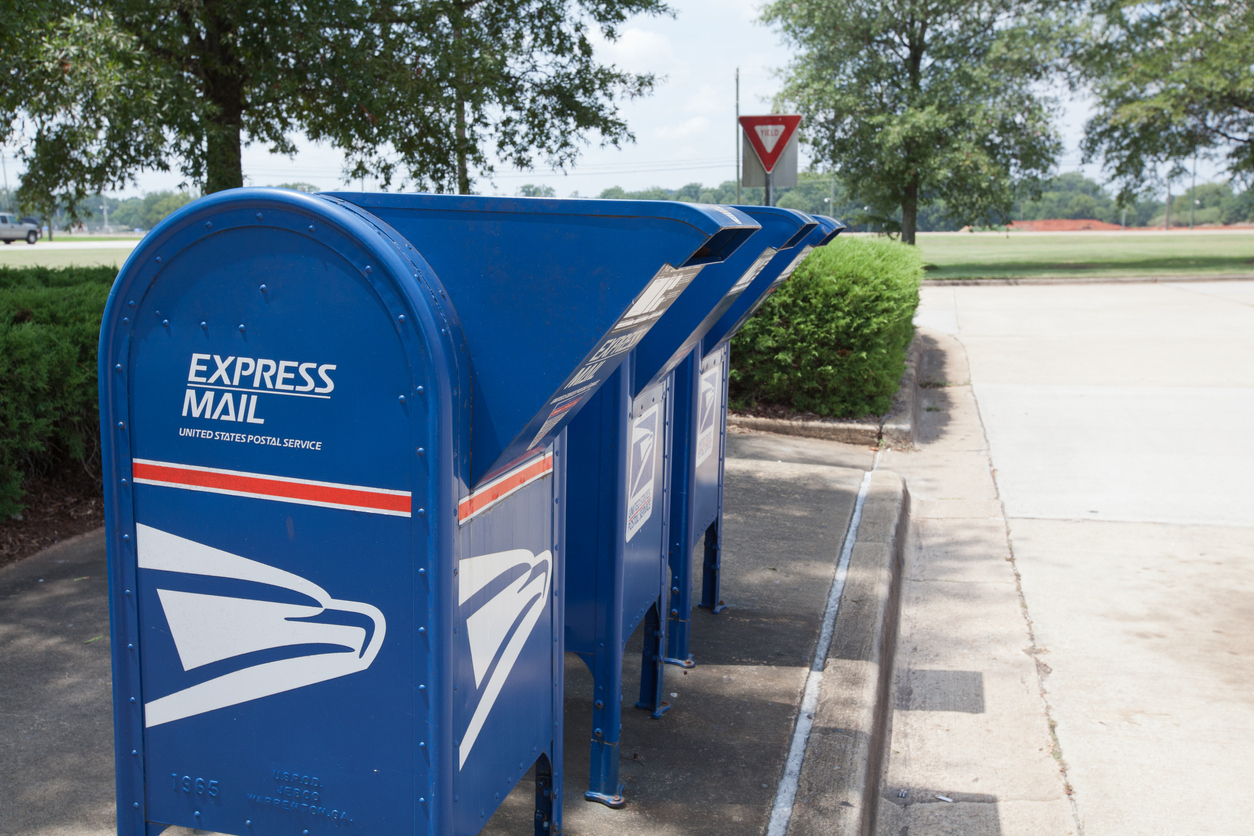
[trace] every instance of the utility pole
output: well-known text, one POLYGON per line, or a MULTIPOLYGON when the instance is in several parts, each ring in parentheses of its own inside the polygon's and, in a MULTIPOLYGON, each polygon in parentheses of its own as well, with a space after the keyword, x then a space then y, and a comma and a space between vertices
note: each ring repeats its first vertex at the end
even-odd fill
POLYGON ((1196 154, 1193 162, 1192 181, 1192 187, 1190 191, 1190 230, 1194 230, 1195 208, 1197 204, 1196 191, 1196 171, 1197 157, 1196 154))
POLYGON ((1171 192, 1170 188, 1171 182, 1169 173, 1167 180, 1166 191, 1167 189, 1166 204, 1165 227, 1164 232, 1170 232, 1171 215, 1171 192))
POLYGON ((3 178, 5 193, 6 211, 12 211, 11 202, 11 195, 7 180, 7 168, 4 164, 4 159, 2 149, 0 149, 0 173, 3 173, 3 178))
POLYGON ((741 191, 741 178, 742 174, 741 157, 741 137, 742 129, 739 120, 740 115, 739 108, 739 69, 737 66, 735 76, 735 98, 736 120, 735 124, 736 136, 736 198, 737 204, 742 204, 741 191))

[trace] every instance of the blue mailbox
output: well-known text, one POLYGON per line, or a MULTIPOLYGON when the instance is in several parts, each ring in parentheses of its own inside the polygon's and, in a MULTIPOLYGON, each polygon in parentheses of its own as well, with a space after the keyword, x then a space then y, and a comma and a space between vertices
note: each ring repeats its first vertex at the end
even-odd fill
POLYGON ((812 249, 826 245, 846 227, 838 221, 824 216, 801 216, 813 221, 801 229, 774 207, 737 207, 769 229, 775 229, 781 243, 762 254, 769 259, 742 291, 725 305, 676 375, 684 412, 676 411, 674 471, 676 484, 672 494, 670 567, 672 576, 666 662, 691 668, 689 616, 691 612, 694 551, 698 541, 703 541, 703 581, 700 605, 716 613, 723 609, 720 588, 725 442, 730 340, 759 307, 792 273, 812 249))
POLYGON ((735 223, 741 232, 734 246, 725 247, 717 258, 705 257, 698 273, 648 333, 634 347, 626 363, 611 376, 569 428, 567 533, 566 646, 589 666, 594 680, 590 773, 586 799, 619 808, 625 801, 618 775, 624 646, 642 622, 645 632, 640 699, 635 705, 660 717, 669 707, 662 697, 665 636, 661 608, 665 605, 669 580, 667 556, 673 384, 671 354, 694 339, 693 331, 745 269, 744 257, 760 226, 746 215, 723 207, 703 206, 735 223), (658 342, 668 346, 664 360, 658 342), (676 318, 677 309, 688 313, 676 318))
POLYGON ((467 198, 444 228, 400 230, 379 214, 400 218, 406 199, 391 195, 375 213, 341 198, 268 190, 235 190, 204 198, 175 213, 144 239, 118 275, 102 324, 99 374, 107 515, 119 834, 146 836, 176 825, 232 834, 476 833, 530 766, 536 765, 536 833, 561 832, 565 426, 619 363, 692 277, 676 265, 716 255, 743 232, 717 213, 603 202, 598 206, 467 198))
MULTIPOLYGON (((818 222, 804 213, 775 207, 756 207, 742 210, 763 227, 733 261, 726 264, 720 285, 691 286, 643 340, 636 353, 642 358, 635 370, 639 379, 674 369, 675 403, 673 411, 673 446, 670 502, 669 565, 674 568, 676 551, 691 546, 695 498, 695 470, 717 451, 719 440, 714 419, 720 402, 708 385, 718 376, 718 360, 705 360, 701 347, 707 334, 781 252, 794 249, 818 227, 818 222)), ((676 576, 671 581, 667 634, 668 644, 676 643, 671 631, 682 634, 679 640, 686 647, 689 611, 682 606, 689 583, 676 576)), ((691 660, 666 656, 667 663, 691 666, 691 660)))

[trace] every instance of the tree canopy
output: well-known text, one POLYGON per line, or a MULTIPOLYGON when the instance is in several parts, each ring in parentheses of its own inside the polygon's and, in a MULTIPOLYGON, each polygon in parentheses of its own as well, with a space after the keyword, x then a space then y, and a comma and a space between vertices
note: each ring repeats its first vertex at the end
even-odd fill
POLYGON ((1040 93, 1040 84, 1058 69, 1064 22, 1055 18, 1049 4, 1020 0, 776 0, 765 6, 762 17, 798 49, 776 104, 795 108, 805 117, 802 130, 818 161, 832 167, 881 228, 900 228, 903 240, 913 244, 920 206, 940 200, 955 223, 984 223, 1006 218, 1016 197, 1026 188, 1030 193, 1052 168, 1062 147, 1051 121, 1056 104, 1040 93))
POLYGON ((655 78, 602 64, 593 53, 592 31, 612 41, 630 15, 669 13, 662 0, 311 0, 295 5, 277 0, 51 0, 15 5, 20 12, 0 24, 0 140, 16 141, 27 166, 19 196, 26 205, 75 207, 91 192, 120 187, 142 169, 180 170, 188 184, 209 192, 242 185, 241 147, 258 142, 279 153, 291 153, 296 132, 345 150, 351 175, 439 191, 470 191, 472 172, 490 175, 494 158, 525 169, 539 160, 558 168, 570 165, 587 142, 617 145, 632 138, 617 108, 621 99, 649 93, 655 78))
POLYGON ((1096 112, 1088 122, 1083 147, 1088 159, 1101 157, 1126 200, 1142 189, 1146 181, 1183 174, 1180 162, 1198 154, 1223 155, 1229 173, 1249 183, 1254 170, 1254 8, 1248 0, 1169 0, 1151 3, 1138 0, 1098 0, 1092 6, 1094 18, 1079 65, 1094 89, 1096 112))

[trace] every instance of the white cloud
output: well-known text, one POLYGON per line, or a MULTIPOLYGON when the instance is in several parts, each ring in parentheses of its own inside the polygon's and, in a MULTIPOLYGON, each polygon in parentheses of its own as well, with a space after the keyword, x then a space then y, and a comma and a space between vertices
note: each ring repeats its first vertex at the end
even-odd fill
POLYGON ((721 85, 717 87, 707 83, 701 85, 698 91, 687 98, 685 108, 687 112, 708 115, 726 115, 734 106, 734 85, 721 85))
POLYGON ((668 36, 654 31, 637 27, 628 27, 620 32, 619 38, 614 41, 607 41, 595 30, 589 34, 597 56, 602 60, 615 64, 621 69, 636 72, 657 72, 672 60, 676 52, 675 48, 668 36))
POLYGON ((663 125, 654 129, 654 136, 665 139, 680 139, 690 137, 703 132, 710 126, 710 120, 702 116, 697 116, 688 119, 676 125, 663 125))

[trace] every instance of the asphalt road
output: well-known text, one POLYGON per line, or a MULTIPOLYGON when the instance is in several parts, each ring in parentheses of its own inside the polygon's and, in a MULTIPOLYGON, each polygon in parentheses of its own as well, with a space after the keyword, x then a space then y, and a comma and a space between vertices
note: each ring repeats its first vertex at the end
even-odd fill
POLYGON ((918 322, 957 337, 967 352, 972 385, 1009 531, 1010 547, 1035 645, 1048 716, 1054 728, 1079 830, 1088 834, 1248 834, 1254 787, 1254 530, 1254 282, 927 288, 918 322))

